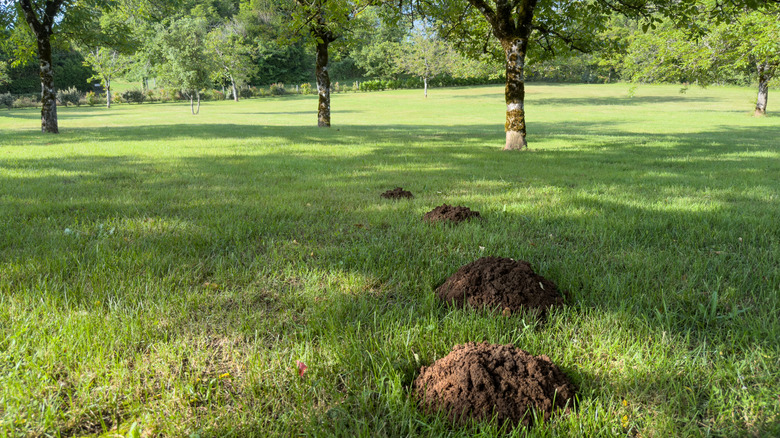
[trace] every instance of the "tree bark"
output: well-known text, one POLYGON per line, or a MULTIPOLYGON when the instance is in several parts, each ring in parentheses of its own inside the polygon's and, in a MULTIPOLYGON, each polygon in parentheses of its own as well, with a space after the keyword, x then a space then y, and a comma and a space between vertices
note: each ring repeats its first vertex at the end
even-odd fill
POLYGON ((316 77, 319 100, 318 107, 318 127, 331 127, 330 102, 330 81, 328 69, 329 54, 328 51, 330 42, 330 38, 323 36, 317 44, 316 51, 316 77))
POLYGON ((232 88, 233 99, 236 103, 237 102, 239 101, 239 97, 237 92, 237 88, 235 82, 235 81, 232 75, 230 75, 231 84, 232 88))
POLYGON ((41 112, 41 127, 42 133, 59 133, 58 126, 57 101, 54 81, 52 59, 52 50, 48 34, 45 38, 38 37, 38 51, 40 63, 40 74, 42 91, 41 98, 42 107, 41 112))
POLYGON ((522 150, 527 148, 524 106, 524 65, 527 46, 532 29, 533 14, 538 0, 522 0, 511 2, 504 0, 495 0, 495 10, 484 0, 468 0, 470 4, 479 10, 491 26, 495 37, 500 41, 505 52, 506 62, 506 78, 505 99, 507 107, 505 128, 506 134, 506 141, 504 150, 522 150))
POLYGON ((197 108, 195 114, 198 115, 199 113, 201 101, 200 95, 198 90, 196 90, 197 104, 197 108))
POLYGON ((109 108, 110 109, 112 101, 111 90, 111 84, 110 79, 106 79, 106 90, 107 108, 109 108))
POLYGON ((768 98, 769 82, 772 78, 769 64, 767 62, 757 63, 758 79, 759 80, 758 93, 754 115, 755 116, 765 116, 768 98))
POLYGON ((41 17, 38 17, 37 12, 30 0, 20 0, 20 5, 26 21, 36 37, 38 53, 40 64, 40 74, 42 91, 41 100, 42 104, 41 113, 41 129, 43 133, 58 133, 58 123, 56 95, 53 72, 51 38, 53 31, 54 20, 64 0, 47 0, 41 17))
POLYGON ((195 115, 194 104, 194 97, 191 91, 189 94, 190 99, 191 113, 193 115, 195 115))
POLYGON ((424 80, 424 96, 427 100, 428 94, 428 80, 427 76, 423 78, 424 80))
POLYGON ((525 116, 524 111, 524 59, 527 40, 518 39, 501 42, 506 54, 506 76, 505 101, 507 106, 505 127, 506 139, 504 150, 522 150, 527 148, 525 116))

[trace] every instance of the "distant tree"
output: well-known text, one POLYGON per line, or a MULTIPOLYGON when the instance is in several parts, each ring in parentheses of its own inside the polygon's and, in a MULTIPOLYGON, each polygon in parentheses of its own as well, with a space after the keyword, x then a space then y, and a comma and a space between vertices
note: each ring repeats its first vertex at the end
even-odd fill
POLYGON ((99 80, 106 93, 107 108, 111 107, 112 100, 111 87, 112 80, 126 71, 130 61, 127 57, 121 54, 115 49, 102 47, 89 51, 85 55, 84 65, 91 67, 96 73, 88 79, 88 82, 99 80))
POLYGON ((705 4, 699 3, 700 11, 694 22, 695 26, 677 28, 668 23, 648 33, 635 35, 631 42, 623 67, 626 77, 637 82, 695 82, 703 86, 718 82, 738 82, 747 75, 759 84, 754 115, 766 115, 769 86, 776 79, 780 61, 780 6, 770 5, 752 11, 741 8, 731 9, 725 18, 721 8, 714 15, 705 4))
POLYGON ((401 70, 409 74, 423 79, 424 87, 424 97, 428 98, 428 82, 430 78, 441 74, 452 73, 457 62, 457 55, 451 47, 444 41, 429 27, 421 26, 416 29, 409 39, 400 44, 395 55, 395 59, 401 70))
POLYGON ((379 0, 296 0, 291 4, 287 4, 288 10, 291 15, 292 19, 289 23, 289 30, 296 33, 304 32, 308 38, 315 46, 316 58, 315 75, 319 99, 318 108, 318 127, 331 127, 330 100, 330 78, 328 70, 330 45, 337 40, 346 38, 358 20, 358 16, 370 6, 379 3, 379 0))
POLYGON ((239 98, 237 86, 244 85, 256 70, 256 65, 252 61, 252 56, 255 51, 246 42, 247 34, 241 23, 231 19, 212 29, 206 36, 206 45, 207 53, 214 61, 217 67, 214 71, 216 78, 221 81, 230 83, 233 100, 237 102, 239 98))
POLYGON ((170 22, 167 26, 163 24, 154 25, 156 36, 152 44, 151 52, 156 60, 155 69, 157 78, 164 84, 178 88, 189 97, 192 115, 199 114, 200 106, 200 90, 212 84, 210 80, 215 68, 211 58, 206 51, 206 39, 208 24, 204 19, 197 18, 183 17, 170 22))

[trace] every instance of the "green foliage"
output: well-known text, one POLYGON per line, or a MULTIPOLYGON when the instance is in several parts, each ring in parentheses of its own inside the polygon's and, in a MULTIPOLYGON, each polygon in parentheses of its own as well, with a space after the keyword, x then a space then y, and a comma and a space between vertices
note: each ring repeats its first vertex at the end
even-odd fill
POLYGON ((66 106, 69 105, 74 105, 79 106, 82 98, 82 94, 79 90, 74 87, 71 87, 67 89, 62 89, 57 91, 57 100, 62 104, 66 106))
POLYGON ((88 92, 87 92, 84 98, 85 99, 85 103, 90 106, 106 104, 105 99, 96 94, 94 91, 90 91, 88 92))
POLYGON ((122 101, 129 103, 137 103, 139 104, 144 102, 147 97, 146 93, 142 90, 135 89, 133 90, 129 90, 125 91, 120 94, 122 101))
POLYGON ((98 80, 104 89, 109 89, 112 79, 121 75, 126 71, 130 62, 129 58, 121 54, 116 50, 104 47, 99 48, 87 51, 84 60, 84 65, 90 67, 96 73, 86 80, 91 83, 93 81, 98 80))
POLYGON ((13 105, 14 101, 14 97, 12 94, 8 93, 0 93, 0 106, 3 106, 10 109, 13 105))
POLYGON ((287 90, 285 89, 285 85, 282 83, 275 83, 270 85, 269 90, 271 94, 275 96, 279 96, 287 94, 287 90))
POLYGON ((159 24, 155 25, 156 36, 151 43, 152 51, 159 62, 155 66, 156 77, 165 85, 171 87, 176 87, 188 93, 194 93, 210 85, 212 75, 216 67, 206 50, 207 23, 204 19, 185 18, 175 19, 167 25, 159 24))
MULTIPOLYGON (((55 75, 55 84, 58 89, 75 87, 82 91, 87 91, 92 87, 87 82, 88 78, 94 75, 94 71, 90 68, 83 65, 84 59, 80 52, 68 50, 55 50, 53 54, 53 60, 55 75)), ((37 62, 24 65, 12 66, 8 69, 8 82, 0 85, 0 92, 10 92, 14 94, 41 93, 40 68, 37 62)))

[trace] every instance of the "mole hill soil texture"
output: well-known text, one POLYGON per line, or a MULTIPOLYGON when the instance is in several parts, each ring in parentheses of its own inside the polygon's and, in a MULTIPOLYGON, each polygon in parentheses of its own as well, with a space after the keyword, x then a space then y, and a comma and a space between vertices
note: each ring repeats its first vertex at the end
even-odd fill
POLYGON ((442 205, 437 207, 424 215, 423 220, 433 223, 435 222, 446 221, 457 223, 475 218, 480 218, 480 212, 470 210, 468 207, 458 206, 452 206, 445 204, 442 205))
POLYGON ((379 196, 387 199, 401 199, 406 198, 410 199, 414 197, 410 191, 407 191, 400 187, 396 187, 395 189, 386 191, 379 196))
POLYGON ((533 421, 533 409, 542 414, 545 421, 549 420, 554 410, 571 407, 576 390, 565 374, 546 356, 534 356, 511 345, 494 345, 486 343, 468 343, 455 346, 451 352, 428 367, 422 367, 419 375, 414 381, 413 390, 422 410, 428 413, 439 412, 448 416, 453 423, 464 424, 470 419, 489 420, 495 415, 500 426, 509 421, 514 426, 521 424, 529 427, 533 421))
POLYGON ((486 307, 499 310, 506 315, 525 310, 534 310, 544 314, 549 307, 563 305, 563 299, 554 283, 535 273, 528 262, 515 260, 508 258, 484 257, 462 267, 446 280, 435 292, 439 298, 457 306, 463 306, 467 303, 473 307, 479 308, 486 307))

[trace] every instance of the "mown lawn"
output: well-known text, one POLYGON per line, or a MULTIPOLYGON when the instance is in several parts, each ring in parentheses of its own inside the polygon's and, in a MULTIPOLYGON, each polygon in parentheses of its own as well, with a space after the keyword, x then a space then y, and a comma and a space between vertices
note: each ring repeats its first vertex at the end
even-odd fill
POLYGON ((530 152, 502 153, 504 108, 501 87, 434 90, 426 101, 419 90, 333 96, 333 129, 316 129, 315 96, 205 103, 199 116, 190 116, 188 104, 117 105, 113 108, 60 108, 60 136, 40 135, 38 110, 0 110, 0 436, 125 436, 133 424, 148 436, 500 436, 493 423, 457 428, 418 411, 409 389, 419 367, 447 354, 454 345, 470 341, 508 342, 531 353, 549 355, 579 387, 579 407, 572 413, 514 434, 537 436, 779 436, 780 424, 780 117, 751 118, 753 88, 715 88, 641 87, 629 98, 629 85, 566 86, 530 84, 527 99, 530 152), (523 259, 570 294, 566 306, 541 323, 529 315, 505 317, 486 311, 449 309, 437 301, 432 290, 459 267, 486 254, 523 259), (485 220, 454 226, 423 224, 421 215, 444 202, 480 210, 485 220), (380 200, 379 194, 398 185, 415 193, 413 201, 380 200), (304 378, 297 375, 296 359, 309 365, 304 378))

